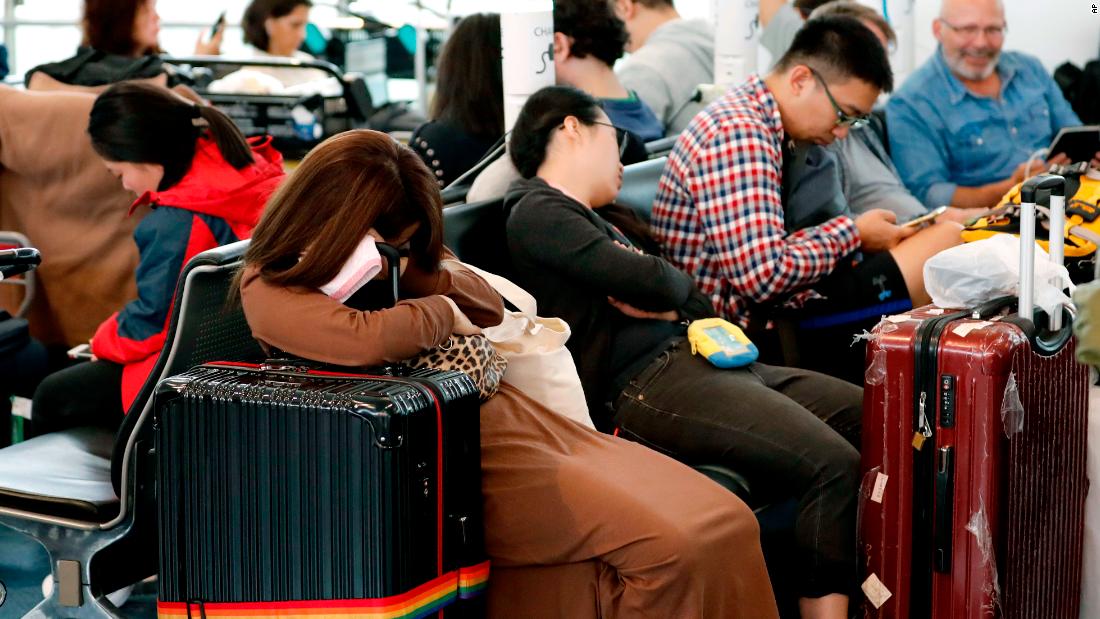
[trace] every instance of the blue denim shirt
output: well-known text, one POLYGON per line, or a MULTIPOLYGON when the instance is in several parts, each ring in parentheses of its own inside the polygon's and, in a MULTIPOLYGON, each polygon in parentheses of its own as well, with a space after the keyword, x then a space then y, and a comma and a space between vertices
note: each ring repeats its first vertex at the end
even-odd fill
POLYGON ((1003 52, 996 69, 1002 80, 1001 100, 974 95, 953 75, 943 59, 942 49, 938 49, 932 58, 911 75, 887 103, 888 132, 894 162, 908 189, 929 208, 951 204, 957 186, 974 187, 1005 179, 1037 149, 1047 147, 1061 127, 1080 125, 1080 121, 1053 80, 1035 57, 1017 52, 1003 52))

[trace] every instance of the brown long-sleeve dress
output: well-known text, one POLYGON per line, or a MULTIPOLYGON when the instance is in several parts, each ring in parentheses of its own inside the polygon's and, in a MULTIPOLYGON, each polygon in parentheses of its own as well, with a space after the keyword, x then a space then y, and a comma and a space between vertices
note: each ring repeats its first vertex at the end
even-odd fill
MULTIPOLYGON (((750 509, 735 496, 689 468, 645 447, 588 429, 546 409, 505 383, 497 394, 481 406, 482 485, 487 551, 494 564, 489 591, 490 614, 495 617, 639 617, 668 618, 693 617, 765 619, 778 616, 760 548, 758 527, 750 509)), ((391 309, 367 312, 351 309, 313 289, 277 287, 264 281, 253 267, 245 271, 240 292, 246 316, 256 339, 293 354, 323 362, 359 366, 399 361, 443 342, 452 333, 454 316, 443 296, 450 297, 475 325, 498 325, 504 311, 498 294, 477 275, 454 264, 435 274, 410 267, 399 282, 403 300, 391 309)))

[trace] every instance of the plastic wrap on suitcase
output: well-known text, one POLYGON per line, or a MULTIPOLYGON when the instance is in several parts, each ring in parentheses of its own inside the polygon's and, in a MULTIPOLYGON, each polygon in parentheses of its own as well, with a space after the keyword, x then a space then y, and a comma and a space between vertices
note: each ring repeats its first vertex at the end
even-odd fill
POLYGON ((318 617, 425 617, 448 607, 447 616, 477 616, 482 607, 477 595, 486 586, 489 568, 483 544, 480 485, 479 402, 475 385, 462 373, 397 369, 399 376, 324 372, 293 365, 208 364, 162 382, 156 396, 160 563, 160 617, 318 617))

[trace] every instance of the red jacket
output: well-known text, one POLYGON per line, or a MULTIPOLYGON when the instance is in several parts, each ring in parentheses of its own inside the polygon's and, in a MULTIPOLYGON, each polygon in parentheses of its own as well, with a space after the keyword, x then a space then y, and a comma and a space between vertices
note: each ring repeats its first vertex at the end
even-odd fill
POLYGON ((268 199, 284 177, 281 155, 272 147, 270 138, 250 140, 255 163, 238 171, 225 161, 213 140, 200 137, 190 170, 177 184, 165 191, 147 193, 134 202, 129 212, 147 204, 154 209, 140 223, 133 234, 141 255, 136 273, 138 297, 98 326, 92 341, 92 352, 100 359, 123 364, 122 405, 126 412, 139 393, 164 345, 177 279, 188 260, 202 251, 250 237, 268 199))

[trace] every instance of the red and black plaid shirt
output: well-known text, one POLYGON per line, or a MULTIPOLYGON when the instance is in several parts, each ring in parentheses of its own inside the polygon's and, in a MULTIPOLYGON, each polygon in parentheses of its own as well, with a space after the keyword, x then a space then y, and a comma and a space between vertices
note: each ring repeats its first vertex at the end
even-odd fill
POLYGON ((815 293, 806 289, 832 271, 841 259, 860 248, 858 232, 852 219, 841 215, 821 225, 787 233, 781 196, 783 127, 775 99, 759 76, 753 75, 742 85, 730 91, 697 115, 678 139, 660 180, 653 215, 653 228, 666 251, 668 259, 694 277, 701 290, 710 297, 721 316, 747 327, 751 304, 772 303, 796 308, 815 293))

